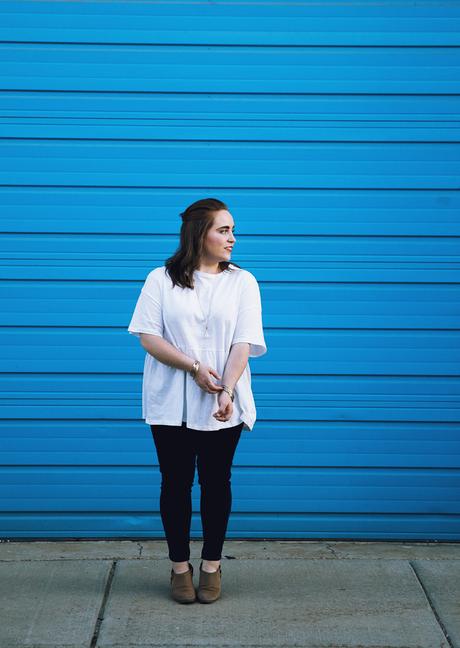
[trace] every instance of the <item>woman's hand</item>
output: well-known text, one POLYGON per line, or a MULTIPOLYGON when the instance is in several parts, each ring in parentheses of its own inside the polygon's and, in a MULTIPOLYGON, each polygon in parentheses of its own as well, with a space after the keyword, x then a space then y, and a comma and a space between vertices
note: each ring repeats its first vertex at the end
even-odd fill
POLYGON ((212 380, 212 376, 220 380, 221 380, 221 376, 211 367, 200 363, 199 369, 194 379, 197 384, 205 391, 209 393, 214 394, 222 391, 223 389, 222 385, 218 385, 212 380))
POLYGON ((229 395, 226 391, 222 391, 218 396, 218 401, 219 407, 217 411, 213 415, 217 420, 222 421, 229 421, 233 413, 233 403, 229 395))
POLYGON ((196 383, 205 391, 212 394, 218 394, 218 400, 219 408, 213 415, 218 421, 229 421, 233 413, 233 403, 228 393, 223 389, 222 385, 217 385, 212 379, 213 376, 221 381, 221 376, 211 367, 200 363, 200 366, 198 371, 194 378, 196 383))

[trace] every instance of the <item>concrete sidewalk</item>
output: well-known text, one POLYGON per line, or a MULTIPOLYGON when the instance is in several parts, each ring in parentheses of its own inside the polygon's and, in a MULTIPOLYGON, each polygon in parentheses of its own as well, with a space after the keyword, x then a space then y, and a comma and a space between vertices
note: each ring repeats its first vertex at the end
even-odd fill
MULTIPOLYGON (((180 605, 169 597, 170 564, 165 541, 97 541, 0 542, 0 648, 81 648, 171 646, 277 646, 301 646, 305 648, 460 648, 460 543, 338 542, 330 541, 225 540, 222 560, 222 597, 213 604, 180 605)), ((197 585, 202 541, 191 541, 191 556, 197 585)))

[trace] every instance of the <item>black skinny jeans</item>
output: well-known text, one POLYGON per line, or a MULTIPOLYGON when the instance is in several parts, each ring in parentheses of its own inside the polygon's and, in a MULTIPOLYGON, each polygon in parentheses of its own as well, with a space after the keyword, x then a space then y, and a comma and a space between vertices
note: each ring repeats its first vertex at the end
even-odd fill
POLYGON ((204 541, 200 558, 208 560, 220 560, 232 504, 231 481, 231 468, 234 455, 244 424, 243 422, 236 426, 217 430, 196 430, 188 427, 184 421, 181 426, 159 425, 150 425, 156 448, 162 477, 160 497, 160 512, 168 546, 170 560, 177 562, 189 561, 190 555, 190 529, 192 513, 191 492, 194 480, 196 463, 198 470, 198 480, 201 488, 200 509, 204 541))

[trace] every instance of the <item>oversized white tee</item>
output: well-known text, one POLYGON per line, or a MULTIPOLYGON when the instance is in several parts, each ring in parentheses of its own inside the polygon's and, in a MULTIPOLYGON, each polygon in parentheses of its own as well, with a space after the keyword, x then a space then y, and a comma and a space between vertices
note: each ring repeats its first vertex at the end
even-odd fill
MULTIPOLYGON (((196 270, 194 274, 195 289, 174 286, 164 266, 156 267, 148 274, 140 293, 127 331, 138 337, 143 333, 160 336, 191 358, 211 367, 222 377, 232 345, 241 342, 249 343, 249 357, 262 356, 267 350, 263 332, 261 297, 258 283, 253 274, 242 268, 229 264, 230 269, 214 274, 196 270)), ((188 371, 169 366, 159 361, 146 351, 144 365, 142 395, 142 417, 148 425, 169 425, 180 426, 184 420, 188 428, 199 430, 214 430, 235 426, 244 421, 243 429, 251 430, 256 420, 256 408, 251 386, 251 374, 249 361, 234 388, 233 414, 229 421, 218 421, 213 415, 218 409, 218 394, 211 394, 201 389, 188 371)), ((217 385, 222 383, 216 378, 211 378, 217 385)))

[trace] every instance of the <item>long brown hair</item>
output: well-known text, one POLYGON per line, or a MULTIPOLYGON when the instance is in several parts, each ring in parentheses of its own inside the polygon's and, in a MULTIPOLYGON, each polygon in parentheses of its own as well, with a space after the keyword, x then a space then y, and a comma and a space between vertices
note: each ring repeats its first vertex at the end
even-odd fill
MULTIPOLYGON (((204 240, 208 231, 213 225, 215 213, 220 210, 228 210, 226 204, 215 198, 206 198, 197 201, 188 206, 180 215, 183 221, 180 232, 180 243, 175 253, 165 261, 166 269, 173 283, 173 288, 176 284, 184 288, 194 288, 193 281, 193 272, 198 269, 204 246, 204 240)), ((219 261, 220 270, 231 272, 230 263, 237 267, 241 267, 231 261, 219 261)))

